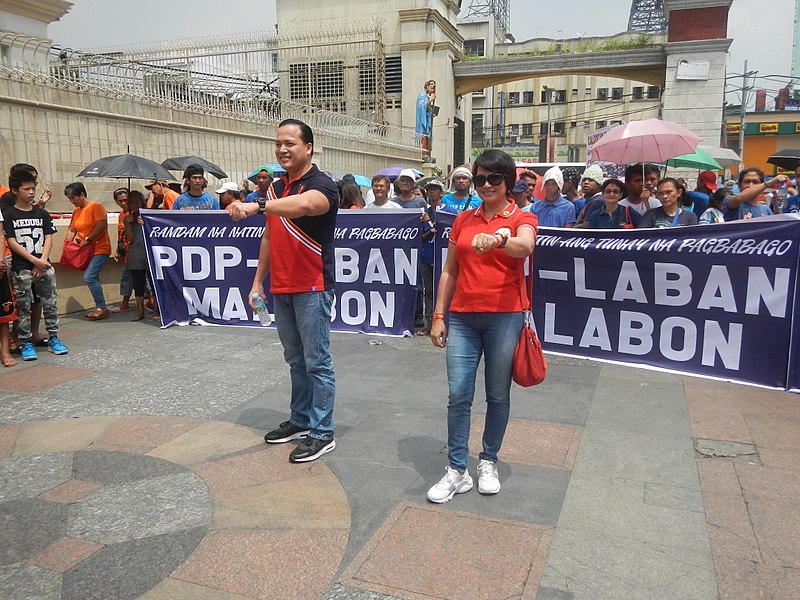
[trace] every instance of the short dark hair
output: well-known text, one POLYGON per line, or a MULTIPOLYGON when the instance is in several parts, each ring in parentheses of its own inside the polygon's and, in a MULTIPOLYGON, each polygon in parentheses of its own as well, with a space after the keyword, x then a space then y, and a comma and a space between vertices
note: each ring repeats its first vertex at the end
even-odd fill
POLYGON ((505 152, 495 149, 488 149, 479 155, 475 160, 473 164, 473 175, 477 174, 478 167, 482 168, 493 173, 498 173, 504 176, 508 194, 514 187, 516 180, 516 164, 513 158, 505 152))
POLYGON ((314 139, 313 132, 309 125, 297 119, 289 118, 279 122, 278 128, 290 125, 294 125, 298 127, 300 131, 300 137, 304 144, 311 144, 312 148, 312 155, 313 157, 314 139))
POLYGON ((756 173, 759 177, 760 182, 763 183, 765 179, 765 175, 763 171, 756 167, 751 167, 746 169, 745 169, 739 173, 738 178, 738 185, 741 187, 743 180, 745 175, 749 173, 756 173))
POLYGON ((203 168, 196 164, 191 164, 186 167, 183 176, 185 180, 195 175, 199 175, 204 176, 205 173, 203 168))
POLYGON ((714 191, 709 199, 708 206, 715 208, 722 211, 723 204, 728 195, 727 190, 723 187, 714 191))
POLYGON ((658 167, 652 164, 648 164, 636 163, 638 164, 628 165, 625 170, 624 175, 626 181, 636 175, 644 174, 645 177, 648 174, 660 174, 660 171, 658 167))
POLYGON ((85 187, 82 182, 74 182, 69 184, 65 187, 64 192, 65 196, 69 197, 74 196, 87 196, 87 192, 85 187))
POLYGON ((620 199, 626 198, 628 194, 628 189, 624 182, 616 178, 609 178, 604 181, 600 188, 602 193, 610 184, 616 185, 621 191, 620 199))
POLYGON ((374 184, 379 181, 384 180, 386 181, 387 187, 391 185, 391 181, 389 177, 385 175, 377 175, 372 178, 371 183, 374 184))
POLYGON ((537 176, 534 172, 527 170, 519 173, 518 178, 519 179, 529 178, 534 180, 535 181, 537 180, 537 176))
POLYGON ((18 190, 20 186, 26 183, 36 183, 36 176, 29 171, 21 169, 16 171, 12 171, 9 178, 9 188, 13 191, 18 190))
POLYGON ((25 163, 18 163, 11 166, 9 172, 9 180, 18 171, 24 171, 32 173, 36 177, 38 176, 38 172, 36 168, 32 165, 25 163))
POLYGON ((113 191, 113 197, 115 201, 118 200, 119 196, 123 194, 128 194, 128 195, 132 193, 128 188, 122 187, 117 189, 113 191))

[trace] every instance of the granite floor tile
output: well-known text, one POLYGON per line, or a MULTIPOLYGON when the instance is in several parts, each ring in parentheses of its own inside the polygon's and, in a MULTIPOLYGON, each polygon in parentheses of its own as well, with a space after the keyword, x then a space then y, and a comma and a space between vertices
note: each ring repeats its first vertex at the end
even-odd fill
POLYGON ((12 600, 62 600, 62 580, 61 575, 41 568, 23 563, 18 563, 11 565, 0 565, 0 598, 12 600))
POLYGON ((133 600, 154 587, 169 575, 196 547, 205 534, 205 527, 172 533, 106 546, 63 574, 62 595, 60 600, 133 600))
POLYGON ((216 421, 203 424, 149 451, 147 455, 162 458, 186 466, 193 466, 210 461, 217 460, 256 446, 264 445, 263 434, 252 429, 223 422, 216 421))
POLYGON ((145 453, 179 436, 204 423, 204 420, 181 417, 159 416, 135 416, 123 418, 109 428, 91 444, 90 448, 94 450, 101 450, 118 451, 134 453, 145 453))
POLYGON ((0 459, 11 457, 21 425, 22 424, 10 424, 8 425, 0 425, 0 459))
POLYGON ((800 439, 800 413, 795 406, 793 411, 788 411, 779 417, 775 416, 768 416, 757 413, 744 415, 744 419, 751 434, 753 441, 759 449, 768 448, 779 450, 793 449, 794 443, 800 439))
POLYGON ((350 509, 346 495, 336 477, 328 470, 318 470, 314 475, 277 481, 250 487, 220 492, 215 495, 213 529, 265 529, 269 528, 320 529, 350 529, 350 509))
POLYGON ((0 500, 31 498, 59 486, 72 478, 72 453, 55 453, 51 454, 12 457, 0 460, 0 500))
POLYGON ((102 544, 70 537, 64 537, 54 542, 27 560, 28 564, 46 569, 53 572, 62 573, 74 567, 79 563, 104 547, 102 544))
MULTIPOLYGON (((567 470, 571 470, 579 447, 582 430, 580 426, 511 419, 508 424, 499 457, 503 462, 567 470)), ((477 456, 482 450, 482 439, 485 415, 477 414, 472 417, 470 436, 470 453, 477 456)))
POLYGON ((796 471, 800 471, 800 452, 790 450, 785 448, 781 449, 763 448, 758 448, 758 454, 763 466, 796 471))
POLYGON ((85 480, 100 485, 111 485, 140 480, 179 474, 188 472, 187 468, 169 461, 150 456, 123 452, 112 452, 87 450, 74 453, 73 470, 73 476, 77 479, 85 480))
POLYGON ((193 472, 171 475, 106 486, 82 501, 70 507, 70 517, 67 531, 71 535, 109 545, 135 539, 148 538, 164 534, 171 534, 209 525, 212 518, 212 502, 205 484, 193 472))
POLYGON ((347 543, 347 530, 315 530, 313 537, 303 530, 265 530, 261 531, 230 531, 213 533, 205 538, 191 556, 172 573, 172 578, 190 582, 256 599, 271 600, 277 598, 284 600, 319 598, 330 585, 337 570, 347 543))
POLYGON ((39 495, 38 498, 45 500, 66 504, 71 504, 79 501, 102 487, 102 486, 92 482, 81 480, 72 479, 50 490, 39 495))
POLYGON ((769 565, 775 564, 792 569, 800 569, 800 530, 797 526, 787 527, 787 523, 800 524, 800 473, 760 466, 737 464, 735 469, 738 476, 750 519, 764 562, 769 565))
POLYGON ((711 546, 715 561, 721 556, 754 562, 761 562, 761 555, 734 464, 728 461, 699 459, 697 463, 704 503, 705 513, 711 546))
POLYGON ((252 447, 232 456, 199 464, 193 467, 193 471, 205 481, 212 493, 249 487, 265 483, 275 483, 283 480, 309 476, 318 470, 328 469, 321 461, 295 464, 288 462, 287 456, 290 446, 279 444, 263 444, 252 447))
POLYGON ((342 584, 407 598, 463 599, 534 598, 553 530, 546 527, 445 510, 441 508, 401 503, 386 520, 341 577, 342 584), (457 553, 458 568, 453 568, 453 552, 457 553))
POLYGON ((33 393, 53 387, 69 381, 89 376, 95 374, 97 370, 78 368, 73 368, 42 364, 24 368, 0 375, 0 391, 18 394, 24 394, 33 393))
POLYGON ((206 586, 196 584, 171 578, 167 578, 150 590, 136 600, 252 600, 252 598, 228 592, 206 586))
POLYGON ((65 535, 68 511, 68 506, 36 499, 23 499, 0 503, 0 541, 0 565, 8 565, 26 560, 65 535))
POLYGON ((74 419, 59 419, 25 423, 21 429, 13 452, 14 456, 33 454, 44 454, 50 452, 59 452, 83 450, 117 421, 120 417, 83 417, 74 419))

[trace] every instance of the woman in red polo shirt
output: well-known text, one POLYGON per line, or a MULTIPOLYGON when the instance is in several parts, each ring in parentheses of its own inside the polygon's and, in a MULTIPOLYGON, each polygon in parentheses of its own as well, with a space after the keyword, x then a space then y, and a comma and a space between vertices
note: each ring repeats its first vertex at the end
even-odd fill
POLYGON ((428 500, 437 503, 447 502, 456 494, 472 490, 473 481, 468 472, 468 447, 471 406, 474 398, 476 373, 482 354, 485 362, 485 386, 487 406, 483 438, 483 449, 479 456, 478 473, 478 492, 485 494, 497 494, 501 489, 495 464, 509 418, 513 355, 523 324, 523 310, 528 308, 527 293, 523 301, 524 262, 534 250, 538 219, 535 215, 519 209, 508 196, 516 181, 516 162, 507 154, 498 150, 487 150, 474 161, 473 184, 482 202, 477 208, 459 213, 451 230, 447 258, 441 274, 431 330, 433 345, 447 348, 447 368, 449 388, 448 419, 448 464, 445 476, 428 491, 428 500), (444 311, 449 308, 449 332, 444 320, 444 311))

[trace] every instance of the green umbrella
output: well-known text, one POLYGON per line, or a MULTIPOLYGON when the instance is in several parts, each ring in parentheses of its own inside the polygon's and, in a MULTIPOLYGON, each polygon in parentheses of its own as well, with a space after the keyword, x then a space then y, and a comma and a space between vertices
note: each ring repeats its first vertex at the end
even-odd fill
POLYGON ((717 161, 713 158, 705 151, 698 147, 694 153, 681 155, 668 160, 665 164, 669 167, 678 168, 688 168, 692 169, 716 171, 722 168, 717 161))

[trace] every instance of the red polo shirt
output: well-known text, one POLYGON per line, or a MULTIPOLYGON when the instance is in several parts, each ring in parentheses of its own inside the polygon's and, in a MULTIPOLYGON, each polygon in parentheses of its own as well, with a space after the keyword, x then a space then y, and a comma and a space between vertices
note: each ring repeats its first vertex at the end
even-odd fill
POLYGON ((483 205, 473 210, 465 211, 458 215, 451 230, 450 241, 454 245, 459 269, 454 295, 450 305, 450 312, 517 312, 529 307, 521 304, 521 293, 525 259, 512 257, 501 250, 493 250, 479 255, 471 246, 474 236, 479 233, 495 234, 501 227, 510 229, 512 238, 521 227, 530 227, 536 233, 538 220, 535 215, 519 209, 514 202, 509 202, 507 208, 487 221, 483 205))

